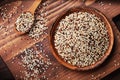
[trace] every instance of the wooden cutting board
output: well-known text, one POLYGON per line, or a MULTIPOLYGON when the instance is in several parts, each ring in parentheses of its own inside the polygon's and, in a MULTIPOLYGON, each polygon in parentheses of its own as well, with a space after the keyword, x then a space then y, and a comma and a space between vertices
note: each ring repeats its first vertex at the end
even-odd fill
MULTIPOLYGON (((23 49, 30 48, 37 48, 36 44, 37 45, 41 45, 42 43, 42 47, 43 53, 39 55, 43 56, 41 55, 43 54, 47 54, 52 64, 46 71, 45 73, 40 75, 41 78, 43 75, 47 77, 45 80, 87 80, 98 80, 104 77, 114 71, 120 67, 120 44, 120 33, 115 25, 112 20, 113 17, 120 13, 120 1, 103 1, 101 4, 101 1, 98 1, 89 6, 92 7, 93 7, 99 10, 104 13, 111 23, 115 38, 113 49, 110 55, 104 63, 99 67, 92 70, 86 71, 74 71, 67 68, 60 64, 53 56, 50 50, 48 37, 50 36, 47 34, 43 34, 38 41, 37 39, 36 41, 30 38, 29 38, 27 34, 23 35, 21 35, 17 34, 14 30, 14 25, 15 21, 18 16, 22 11, 26 11, 31 6, 34 1, 35 0, 24 0, 22 1, 14 1, 9 4, 10 5, 5 5, 1 8, 6 8, 7 10, 8 11, 2 10, 0 12, 1 13, 5 12, 9 17, 9 18, 9 20, 7 16, 4 21, 0 13, 0 26, 1 25, 5 25, 2 27, 0 27, 0 54, 3 59, 14 76, 17 80, 23 80, 23 78, 25 74, 21 73, 21 71, 26 71, 26 69, 20 65, 18 64, 21 63, 21 59, 20 56, 24 53, 20 53, 25 50, 23 49), (11 13, 14 15, 10 16, 9 16, 9 13, 11 13)), ((48 6, 46 7, 45 8, 48 14, 46 17, 50 20, 46 23, 50 26, 48 26, 48 31, 45 32, 48 33, 53 23, 56 19, 58 17, 62 14, 62 12, 67 10, 73 7, 79 7, 83 4, 76 0, 66 1, 68 0, 49 0, 48 6)), ((43 8, 39 8, 36 12, 36 17, 38 16, 37 13, 39 13, 42 9, 43 8)))

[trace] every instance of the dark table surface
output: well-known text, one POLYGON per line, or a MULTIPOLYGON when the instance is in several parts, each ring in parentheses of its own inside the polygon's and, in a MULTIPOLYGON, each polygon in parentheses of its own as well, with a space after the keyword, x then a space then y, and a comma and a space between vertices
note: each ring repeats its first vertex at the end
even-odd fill
POLYGON ((14 78, 10 71, 6 65, 1 57, 0 58, 0 80, 14 80, 14 78))

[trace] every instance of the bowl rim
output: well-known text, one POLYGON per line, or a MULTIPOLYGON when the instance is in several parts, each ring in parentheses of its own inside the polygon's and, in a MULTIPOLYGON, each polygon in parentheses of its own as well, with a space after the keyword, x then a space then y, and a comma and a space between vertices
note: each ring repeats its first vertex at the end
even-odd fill
POLYGON ((55 22, 54 22, 50 31, 49 36, 50 48, 52 52, 52 53, 57 60, 59 62, 66 67, 73 70, 79 70, 77 71, 81 70, 81 71, 93 69, 97 67, 105 61, 106 59, 110 54, 111 53, 114 42, 114 36, 111 24, 110 23, 107 18, 103 13, 96 9, 91 7, 74 7, 76 8, 72 8, 65 12, 61 14, 61 16, 57 18, 55 22), (66 14, 70 14, 74 12, 77 12, 75 11, 80 12, 80 11, 84 12, 93 13, 91 14, 95 13, 96 16, 100 17, 102 21, 106 24, 106 27, 108 31, 109 39, 109 46, 104 55, 101 59, 96 62, 94 62, 96 63, 89 66, 83 67, 74 66, 64 61, 58 54, 54 46, 54 38, 53 37, 55 33, 55 30, 56 26, 55 28, 56 24, 58 27, 57 23, 58 24, 60 23, 58 22, 66 16, 66 14))

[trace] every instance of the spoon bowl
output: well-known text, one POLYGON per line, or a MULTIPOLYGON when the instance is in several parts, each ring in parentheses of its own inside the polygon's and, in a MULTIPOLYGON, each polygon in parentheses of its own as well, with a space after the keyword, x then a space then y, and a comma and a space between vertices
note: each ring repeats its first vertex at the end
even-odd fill
MULTIPOLYGON (((40 0, 34 0, 34 3, 32 5, 27 11, 23 12, 23 14, 27 13, 27 12, 31 14, 33 17, 34 19, 34 14, 36 9, 40 3, 42 1, 40 0)), ((15 23, 15 31, 19 34, 23 34, 29 31, 31 29, 29 28, 30 29, 25 32, 18 31, 16 28, 17 25, 15 23)), ((33 22, 34 22, 34 21, 33 20, 33 22)), ((31 26, 32 28, 32 25, 31 26)))

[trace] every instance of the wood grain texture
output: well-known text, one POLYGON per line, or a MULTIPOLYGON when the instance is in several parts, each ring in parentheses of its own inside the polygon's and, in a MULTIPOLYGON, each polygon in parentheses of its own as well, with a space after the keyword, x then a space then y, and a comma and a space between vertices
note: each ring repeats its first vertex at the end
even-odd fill
MULTIPOLYGON (((21 71, 25 71, 25 69, 17 63, 21 62, 21 58, 20 57, 23 53, 20 52, 27 48, 33 47, 37 48, 36 45, 37 44, 43 44, 42 50, 43 48, 44 52, 43 54, 48 54, 50 59, 51 59, 52 64, 49 68, 44 75, 46 75, 47 76, 49 80, 98 80, 109 74, 120 67, 120 65, 115 65, 119 63, 120 63, 120 33, 117 29, 115 25, 112 21, 112 18, 118 14, 120 13, 120 1, 111 1, 112 5, 108 5, 110 1, 104 1, 103 0, 104 4, 102 7, 98 2, 96 2, 90 6, 95 8, 99 10, 104 13, 111 23, 115 38, 114 45, 113 49, 110 55, 104 63, 99 67, 92 70, 86 71, 74 71, 67 68, 61 65, 53 56, 50 49, 49 44, 48 36, 47 34, 43 34, 40 39, 36 41, 29 38, 27 34, 21 35, 17 34, 14 30, 14 23, 16 19, 21 12, 26 10, 30 8, 30 7, 34 1, 35 0, 25 0, 21 1, 15 1, 9 4, 13 4, 8 7, 7 5, 8 10, 7 13, 13 13, 13 16, 10 18, 3 21, 1 17, 3 16, 0 16, 0 25, 4 25, 6 27, 2 29, 0 29, 0 54, 13 74, 16 79, 18 80, 22 80, 22 77, 25 75, 21 73, 21 71), (17 8, 13 9, 14 6, 17 6, 17 8), (24 8, 22 8, 22 5, 24 5, 24 8), (49 75, 50 74, 52 75, 49 75)), ((58 17, 62 14, 63 11, 66 11, 71 8, 81 6, 82 3, 79 2, 75 0, 71 1, 63 0, 49 0, 52 1, 48 3, 51 3, 46 7, 46 11, 48 12, 48 15, 44 16, 46 17, 50 20, 47 23, 48 27, 48 31, 45 32, 49 33, 50 30, 53 23, 56 19, 58 17)), ((38 16, 37 13, 39 13, 42 9, 43 8, 39 8, 36 12, 36 17, 38 16)), ((40 76, 41 77, 43 74, 40 75, 40 76)), ((5 7, 7 6, 2 6, 5 7)))

